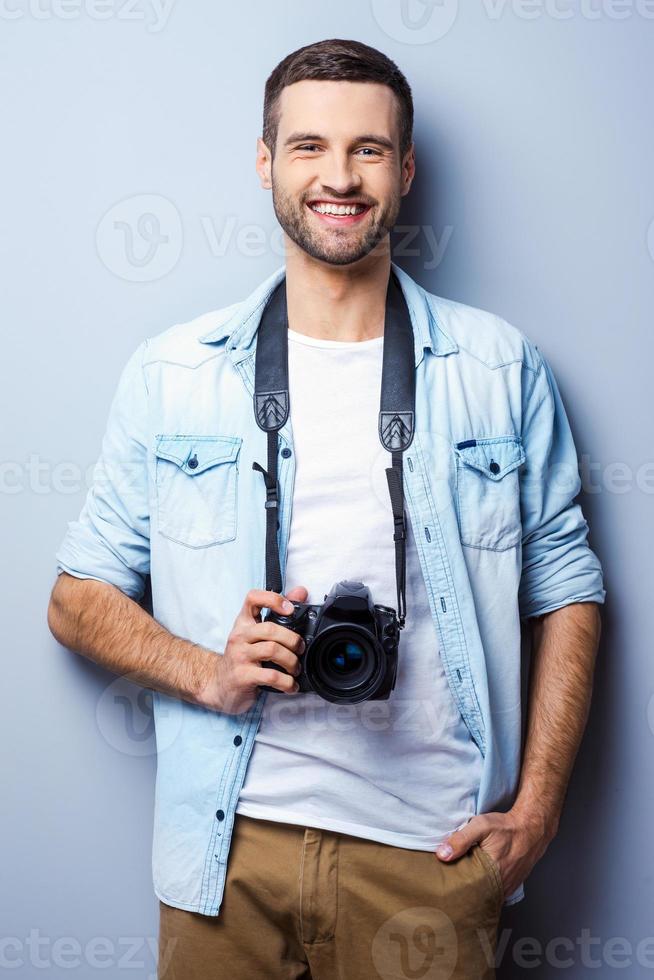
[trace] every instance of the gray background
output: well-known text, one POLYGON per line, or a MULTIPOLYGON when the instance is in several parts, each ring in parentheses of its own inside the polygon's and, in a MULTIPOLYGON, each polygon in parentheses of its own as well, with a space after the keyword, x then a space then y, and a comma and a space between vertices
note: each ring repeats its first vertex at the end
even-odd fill
POLYGON ((379 47, 398 62, 415 90, 418 176, 400 219, 414 235, 410 244, 397 234, 395 259, 422 283, 439 294, 498 312, 525 331, 551 360, 569 411, 582 464, 591 542, 604 564, 608 597, 592 713, 558 838, 527 881, 527 900, 503 914, 500 977, 561 975, 650 977, 654 969, 652 818, 653 673, 650 636, 653 463, 651 440, 650 328, 654 277, 654 140, 648 103, 653 87, 654 4, 635 0, 493 2, 423 4, 394 2, 267 3, 217 4, 177 0, 162 11, 146 0, 95 5, 89 0, 6 0, 0 14, 1 67, 3 340, 2 377, 3 659, 0 968, 15 976, 153 976, 158 913, 150 876, 154 744, 147 694, 57 646, 44 621, 57 545, 81 507, 119 371, 138 342, 173 323, 242 298, 282 260, 270 196, 260 190, 253 166, 265 78, 276 62, 299 45, 332 36, 353 37, 379 47))

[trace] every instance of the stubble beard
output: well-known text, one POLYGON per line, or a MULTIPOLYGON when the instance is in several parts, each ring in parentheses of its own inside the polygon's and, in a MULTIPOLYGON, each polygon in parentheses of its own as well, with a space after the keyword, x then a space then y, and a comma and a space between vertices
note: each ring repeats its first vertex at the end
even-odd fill
POLYGON ((315 228, 306 201, 314 198, 297 199, 285 193, 273 176, 272 183, 273 205, 277 219, 284 231, 297 247, 314 258, 333 265, 346 265, 358 261, 371 252, 394 227, 399 213, 401 200, 399 193, 394 193, 385 208, 381 210, 374 204, 364 219, 365 223, 360 231, 355 226, 315 228))

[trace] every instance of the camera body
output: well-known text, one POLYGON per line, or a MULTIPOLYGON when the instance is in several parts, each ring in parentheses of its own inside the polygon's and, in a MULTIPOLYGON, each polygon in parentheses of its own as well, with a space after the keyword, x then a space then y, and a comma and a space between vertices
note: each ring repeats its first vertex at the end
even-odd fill
MULTIPOLYGON (((294 602, 294 612, 286 616, 268 610, 262 619, 275 622, 301 635, 305 642, 305 652, 299 656, 302 669, 297 678, 300 691, 316 693, 324 699, 333 703, 352 704, 370 700, 387 700, 395 685, 397 669, 400 628, 395 610, 390 607, 373 603, 370 591, 363 583, 344 580, 333 586, 322 605, 294 602)), ((280 665, 272 661, 264 661, 261 665, 286 672, 280 665)), ((262 690, 277 691, 271 687, 262 685, 262 690)))

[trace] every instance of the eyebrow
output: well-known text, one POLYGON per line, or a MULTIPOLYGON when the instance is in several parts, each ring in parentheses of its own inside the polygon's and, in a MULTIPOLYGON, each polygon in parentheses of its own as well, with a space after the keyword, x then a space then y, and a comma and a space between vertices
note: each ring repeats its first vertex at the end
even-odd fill
MULTIPOLYGON (((298 131, 291 134, 284 142, 284 147, 300 142, 325 142, 326 138, 320 134, 298 131)), ((365 134, 355 138, 352 142, 357 143, 373 143, 391 150, 394 149, 394 144, 389 138, 378 134, 365 134)))

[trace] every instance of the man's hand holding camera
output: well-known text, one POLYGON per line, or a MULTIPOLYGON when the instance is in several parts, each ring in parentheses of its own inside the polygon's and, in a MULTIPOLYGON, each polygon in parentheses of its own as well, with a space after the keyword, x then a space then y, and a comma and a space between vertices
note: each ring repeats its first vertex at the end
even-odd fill
POLYGON ((237 715, 249 709, 256 699, 260 685, 267 685, 282 693, 295 694, 299 688, 295 678, 302 668, 298 657, 304 651, 304 640, 299 634, 275 622, 261 621, 261 609, 268 608, 282 616, 293 612, 293 607, 288 600, 306 602, 308 595, 307 588, 299 586, 290 589, 286 597, 271 591, 255 589, 249 590, 228 638, 224 653, 216 656, 211 675, 198 696, 198 704, 210 709, 237 715), (275 661, 283 670, 261 667, 261 661, 275 661))

